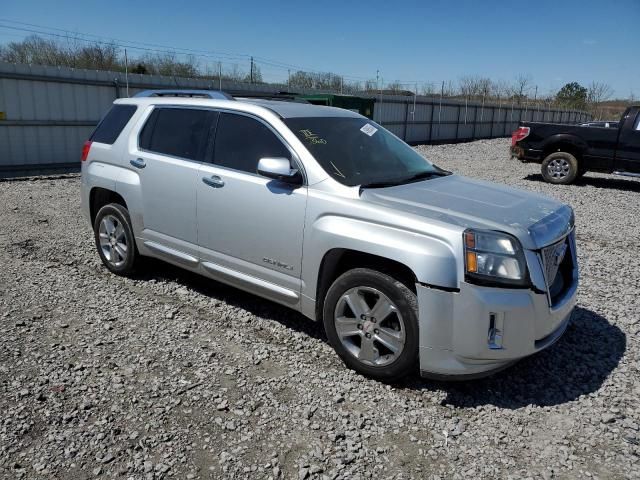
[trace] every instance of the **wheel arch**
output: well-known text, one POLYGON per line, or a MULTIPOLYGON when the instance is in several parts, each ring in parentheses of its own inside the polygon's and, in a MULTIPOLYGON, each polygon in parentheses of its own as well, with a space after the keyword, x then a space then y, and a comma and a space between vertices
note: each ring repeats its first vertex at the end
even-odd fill
POLYGON ((101 187, 93 187, 90 192, 89 197, 90 217, 92 226, 100 208, 110 203, 115 203, 121 205, 125 208, 128 208, 125 200, 121 195, 114 191, 101 187))
POLYGON ((577 137, 562 135, 553 136, 544 144, 542 161, 549 155, 556 152, 564 152, 572 154, 579 162, 586 148, 586 143, 577 137))
POLYGON ((316 288, 315 318, 321 320, 324 300, 329 289, 336 279, 346 272, 356 268, 368 268, 388 275, 399 281, 416 294, 416 284, 420 282, 414 270, 404 263, 397 260, 363 251, 346 248, 333 248, 325 253, 321 260, 318 272, 316 288))

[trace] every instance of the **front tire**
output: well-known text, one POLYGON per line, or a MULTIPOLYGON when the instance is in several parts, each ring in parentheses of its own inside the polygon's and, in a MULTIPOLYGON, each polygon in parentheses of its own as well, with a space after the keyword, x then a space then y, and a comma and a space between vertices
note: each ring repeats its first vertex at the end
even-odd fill
POLYGON ((112 203, 102 207, 97 214, 94 221, 94 235, 96 247, 103 264, 113 273, 124 276, 133 274, 139 262, 140 255, 137 250, 130 219, 127 209, 119 204, 112 203))
POLYGON ((554 152, 546 157, 543 161, 541 167, 541 172, 544 179, 548 182, 554 184, 570 184, 576 180, 580 171, 576 157, 569 153, 565 152, 554 152))
POLYGON ((401 282, 385 274, 369 269, 360 268, 348 271, 339 277, 328 290, 323 307, 323 322, 329 342, 346 365, 361 374, 386 382, 396 382, 416 369, 418 357, 418 312, 416 295, 401 282))

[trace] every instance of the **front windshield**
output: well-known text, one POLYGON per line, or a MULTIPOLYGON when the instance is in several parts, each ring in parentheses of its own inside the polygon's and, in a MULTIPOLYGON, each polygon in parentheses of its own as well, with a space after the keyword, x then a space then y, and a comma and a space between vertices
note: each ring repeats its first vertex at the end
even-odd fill
POLYGON ((293 131, 328 174, 340 183, 350 186, 374 184, 397 184, 416 179, 421 175, 426 177, 430 174, 440 175, 445 172, 429 162, 412 148, 376 123, 365 118, 347 117, 306 117, 304 118, 289 118, 284 120, 288 127, 293 131))

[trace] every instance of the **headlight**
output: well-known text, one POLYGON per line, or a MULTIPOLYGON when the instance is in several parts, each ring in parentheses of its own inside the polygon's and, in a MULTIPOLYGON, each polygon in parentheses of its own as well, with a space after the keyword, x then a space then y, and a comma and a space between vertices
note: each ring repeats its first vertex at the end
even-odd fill
POLYGON ((465 254, 465 264, 466 278, 474 283, 498 284, 508 286, 524 286, 528 285, 526 266, 523 250, 518 240, 512 236, 505 233, 490 231, 466 230, 463 235, 465 254))

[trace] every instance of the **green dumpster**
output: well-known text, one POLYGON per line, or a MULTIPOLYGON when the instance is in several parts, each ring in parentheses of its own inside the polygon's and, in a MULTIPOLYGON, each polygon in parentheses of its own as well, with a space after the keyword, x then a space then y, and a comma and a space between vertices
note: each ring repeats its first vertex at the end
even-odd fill
POLYGON ((314 94, 312 95, 302 95, 299 97, 313 104, 337 107, 347 109, 358 113, 371 119, 373 119, 374 106, 374 99, 370 98, 364 98, 350 95, 340 94, 314 94))

